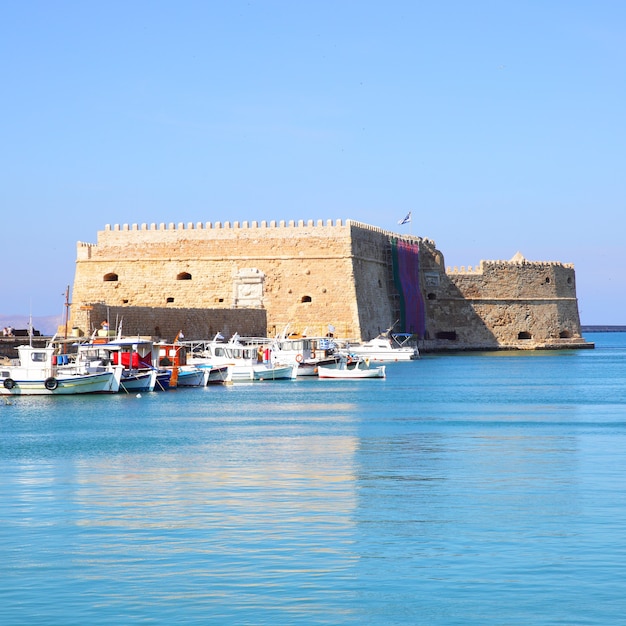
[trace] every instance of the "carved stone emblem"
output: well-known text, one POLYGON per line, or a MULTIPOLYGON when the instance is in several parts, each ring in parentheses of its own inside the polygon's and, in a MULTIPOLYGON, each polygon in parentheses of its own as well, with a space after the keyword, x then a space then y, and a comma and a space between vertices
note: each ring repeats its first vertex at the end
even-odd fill
POLYGON ((263 286, 265 277, 264 273, 255 268, 246 268, 238 270, 233 278, 233 306, 236 308, 261 308, 263 305, 263 286))

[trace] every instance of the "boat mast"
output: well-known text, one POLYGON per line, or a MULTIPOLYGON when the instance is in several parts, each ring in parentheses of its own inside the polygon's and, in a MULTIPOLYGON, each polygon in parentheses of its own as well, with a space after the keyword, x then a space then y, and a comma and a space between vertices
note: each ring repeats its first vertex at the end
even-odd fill
MULTIPOLYGON (((67 340, 68 336, 69 311, 70 304, 69 299, 69 294, 70 286, 68 285, 66 289, 65 296, 65 301, 64 324, 64 339, 67 340)), ((64 345, 64 352, 67 350, 66 343, 64 345)))

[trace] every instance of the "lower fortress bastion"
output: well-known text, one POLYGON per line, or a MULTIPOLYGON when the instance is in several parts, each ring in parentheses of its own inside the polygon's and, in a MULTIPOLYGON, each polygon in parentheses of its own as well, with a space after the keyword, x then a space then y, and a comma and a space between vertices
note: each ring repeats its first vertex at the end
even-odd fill
POLYGON ((394 331, 414 334, 422 351, 581 348, 594 346, 582 339, 573 265, 556 262, 530 262, 518 253, 509 261, 481 261, 477 267, 446 268, 443 255, 431 240, 411 235, 402 235, 350 220, 293 222, 229 222, 108 226, 97 234, 97 244, 79 242, 68 324, 75 336, 90 335, 107 318, 113 328, 121 322, 123 335, 145 335, 172 341, 180 329, 187 339, 210 339, 219 331, 227 338, 236 332, 243 336, 273 336, 288 327, 291 332, 323 337, 332 329, 336 337, 358 340, 369 340, 392 326, 394 331))

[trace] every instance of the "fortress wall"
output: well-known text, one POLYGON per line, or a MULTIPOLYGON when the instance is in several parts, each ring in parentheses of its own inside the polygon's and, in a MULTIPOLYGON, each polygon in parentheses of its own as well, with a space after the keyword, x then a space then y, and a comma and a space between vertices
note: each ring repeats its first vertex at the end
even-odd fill
POLYGON ((482 261, 478 267, 448 270, 437 289, 427 288, 429 318, 428 333, 434 346, 479 347, 491 348, 504 347, 535 347, 547 344, 556 345, 581 338, 573 266, 554 262, 532 262, 523 261, 482 261), (453 333, 457 336, 452 342, 445 338, 438 343, 436 339, 453 333))
POLYGON ((311 334, 326 333, 328 324, 333 324, 337 331, 352 336, 361 336, 352 260, 350 224, 305 222, 231 225, 151 227, 109 227, 98 233, 98 245, 78 243, 72 313, 82 305, 100 302, 121 306, 216 308, 229 309, 235 307, 234 278, 242 269, 254 268, 264 275, 262 300, 257 304, 267 311, 268 332, 281 331, 288 322, 292 330, 307 331, 311 334), (103 280, 106 275, 115 275, 117 280, 103 280), (191 275, 191 280, 179 280, 183 274, 191 275))
POLYGON ((542 262, 481 261, 480 266, 474 270, 449 272, 449 277, 452 283, 461 289, 466 297, 487 297, 510 298, 546 298, 563 297, 567 298, 576 297, 575 280, 575 274, 573 266, 554 262, 550 263, 542 262))
POLYGON ((388 328, 399 318, 398 295, 394 284, 390 253, 390 234, 379 230, 363 228, 359 225, 352 228, 352 248, 355 292, 356 296, 355 301, 347 303, 358 317, 362 336, 367 339, 373 338, 388 328))
POLYGON ((571 339, 580 337, 579 323, 577 325, 578 314, 576 301, 564 301, 556 300, 549 301, 541 300, 513 301, 478 302, 472 303, 477 315, 493 333, 499 346, 520 346, 526 343, 535 344, 558 343, 561 338, 571 339), (524 333, 526 338, 520 337, 520 333, 524 333))
POLYGON ((230 332, 273 335, 289 325, 291 331, 323 336, 331 323, 337 336, 369 340, 400 318, 400 298, 393 279, 390 242, 392 237, 420 243, 420 279, 426 308, 426 339, 422 346, 424 350, 461 349, 556 346, 569 341, 585 342, 581 337, 573 266, 554 262, 530 262, 517 255, 512 261, 481 261, 478 267, 445 269, 444 257, 431 240, 397 234, 356 221, 285 222, 116 225, 98 233, 97 244, 79 243, 70 322, 88 334, 94 323, 84 311, 90 304, 122 309, 141 334, 153 334, 154 326, 182 325, 186 335, 206 332, 207 327, 224 332, 227 324, 241 324, 230 332), (265 331, 260 333, 257 312, 265 316, 265 331), (250 311, 249 320, 241 311, 250 311))

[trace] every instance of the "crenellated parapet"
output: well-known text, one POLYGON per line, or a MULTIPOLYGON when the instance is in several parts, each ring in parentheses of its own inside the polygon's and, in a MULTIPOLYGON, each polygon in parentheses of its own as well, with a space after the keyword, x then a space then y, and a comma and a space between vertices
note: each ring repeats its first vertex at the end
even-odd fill
POLYGON ((529 269, 542 270, 549 270, 555 268, 574 269, 574 265, 555 261, 530 261, 524 259, 520 260, 513 260, 507 261, 501 260, 489 261, 481 260, 479 265, 475 266, 456 266, 452 267, 448 266, 445 273, 452 275, 466 274, 470 275, 475 274, 482 274, 488 271, 496 271, 509 269, 513 267, 524 267, 529 269))
POLYGON ((234 221, 159 223, 106 224, 102 232, 107 233, 155 233, 162 232, 176 233, 184 237, 192 231, 203 232, 227 231, 233 233, 240 232, 247 235, 254 231, 260 231, 259 235, 267 235, 269 231, 277 231, 288 230, 296 233, 301 230, 303 235, 313 230, 336 231, 337 235, 344 233, 352 227, 363 231, 367 231, 383 235, 387 237, 394 237, 409 241, 435 246, 434 241, 409 234, 400 234, 354 220, 330 219, 324 220, 320 219, 314 220, 304 220, 234 221))
POLYGON ((92 253, 93 249, 97 247, 96 244, 82 242, 78 241, 77 244, 77 260, 87 260, 91 258, 92 253))
POLYGON ((175 230, 179 231, 200 230, 232 230, 269 229, 296 228, 343 228, 350 224, 350 220, 346 220, 344 225, 342 219, 333 220, 329 219, 325 221, 321 220, 289 220, 253 221, 197 222, 161 223, 123 224, 105 225, 105 231, 154 231, 175 230))
POLYGON ((464 275, 481 274, 483 273, 482 266, 482 260, 481 265, 472 267, 473 266, 462 266, 458 267, 456 266, 452 267, 448 266, 446 269, 446 274, 451 275, 464 275))

